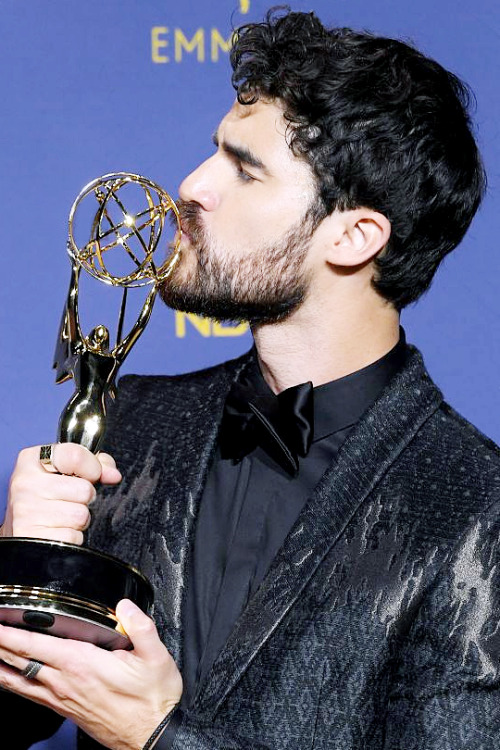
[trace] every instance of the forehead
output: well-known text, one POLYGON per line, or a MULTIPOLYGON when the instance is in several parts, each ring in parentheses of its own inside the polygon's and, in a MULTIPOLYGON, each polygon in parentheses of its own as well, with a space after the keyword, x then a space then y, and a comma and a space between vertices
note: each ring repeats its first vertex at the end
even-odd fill
POLYGON ((257 122, 263 126, 278 126, 284 135, 285 121, 283 115, 283 109, 278 101, 261 98, 252 104, 242 104, 236 101, 234 103, 221 122, 228 125, 242 123, 251 119, 252 122, 257 122))
POLYGON ((266 100, 258 100, 255 104, 245 105, 235 102, 220 124, 218 130, 219 141, 233 145, 246 147, 265 164, 268 171, 274 174, 285 171, 287 174, 291 172, 313 182, 312 170, 304 159, 294 155, 287 142, 286 133, 288 124, 283 115, 283 110, 279 103, 266 100))

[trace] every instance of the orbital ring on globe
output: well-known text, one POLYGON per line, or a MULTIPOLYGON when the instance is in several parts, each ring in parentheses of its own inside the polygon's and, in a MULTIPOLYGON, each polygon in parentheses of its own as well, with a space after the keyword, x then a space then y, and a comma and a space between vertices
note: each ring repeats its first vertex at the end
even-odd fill
POLYGON ((156 183, 145 177, 131 173, 118 172, 105 175, 94 180, 84 187, 72 205, 69 216, 68 252, 74 261, 92 276, 107 284, 123 287, 135 287, 159 283, 168 277, 180 256, 180 245, 182 233, 178 208, 169 194, 156 183), (84 201, 92 196, 96 202, 90 237, 82 246, 75 237, 75 218, 84 201), (172 221, 177 227, 175 239, 169 246, 170 252, 160 264, 156 264, 155 257, 168 212, 172 212, 172 221), (132 265, 131 272, 117 274, 109 271, 106 254, 118 247, 125 251, 132 265), (144 203, 139 210, 128 211, 124 198, 118 194, 128 185, 136 185, 143 191, 144 203), (138 256, 131 243, 140 249, 142 257, 138 256), (118 220, 113 216, 117 214, 118 220))

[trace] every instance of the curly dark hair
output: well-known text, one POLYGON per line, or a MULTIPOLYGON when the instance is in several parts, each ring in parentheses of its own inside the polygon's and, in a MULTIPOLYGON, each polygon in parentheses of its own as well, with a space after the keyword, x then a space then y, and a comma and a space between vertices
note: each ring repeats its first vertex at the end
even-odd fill
POLYGON ((269 11, 264 22, 247 24, 237 29, 231 54, 232 80, 240 104, 251 104, 260 98, 281 101, 289 125, 287 137, 293 153, 307 159, 317 179, 320 205, 324 216, 334 211, 366 207, 385 214, 392 226, 390 242, 376 260, 375 289, 398 309, 416 300, 429 286, 440 261, 461 241, 480 203, 486 187, 485 173, 472 130, 468 112, 472 98, 469 88, 453 74, 406 43, 344 28, 327 29, 313 13, 293 12, 280 8, 269 11))

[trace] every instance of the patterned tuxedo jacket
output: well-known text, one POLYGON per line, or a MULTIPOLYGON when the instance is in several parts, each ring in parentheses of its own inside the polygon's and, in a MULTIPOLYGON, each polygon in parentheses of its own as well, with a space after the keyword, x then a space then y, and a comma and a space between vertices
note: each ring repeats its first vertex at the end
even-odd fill
MULTIPOLYGON (((407 363, 358 423, 308 501, 261 584, 240 617, 177 732, 173 750, 497 750, 500 746, 500 548, 500 450, 447 405, 425 370, 420 354, 411 347, 407 363)), ((161 636, 182 670, 182 608, 198 505, 213 452, 226 393, 250 355, 207 370, 177 377, 123 377, 107 445, 125 476, 119 487, 104 489, 94 507, 90 543, 139 567, 152 580, 156 599, 154 614, 161 636)))

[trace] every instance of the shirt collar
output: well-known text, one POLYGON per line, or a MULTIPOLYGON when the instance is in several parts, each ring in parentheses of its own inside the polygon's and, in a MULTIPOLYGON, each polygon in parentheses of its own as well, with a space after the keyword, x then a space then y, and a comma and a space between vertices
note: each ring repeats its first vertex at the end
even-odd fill
MULTIPOLYGON (((407 355, 405 331, 400 326, 400 337, 398 343, 385 355, 373 363, 348 375, 321 385, 314 388, 314 443, 332 434, 355 424, 369 407, 374 403, 393 377, 404 365, 407 355)), ((255 357, 244 374, 251 380, 257 394, 265 395, 271 391, 264 378, 255 357)))
POLYGON ((406 339, 404 331, 401 327, 399 342, 385 355, 373 363, 348 375, 321 385, 314 388, 314 423, 315 427, 314 442, 356 423, 367 409, 372 405, 386 387, 391 379, 404 365, 407 355, 406 339))

